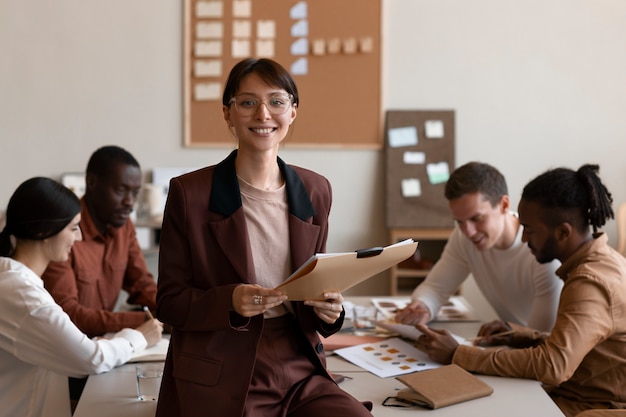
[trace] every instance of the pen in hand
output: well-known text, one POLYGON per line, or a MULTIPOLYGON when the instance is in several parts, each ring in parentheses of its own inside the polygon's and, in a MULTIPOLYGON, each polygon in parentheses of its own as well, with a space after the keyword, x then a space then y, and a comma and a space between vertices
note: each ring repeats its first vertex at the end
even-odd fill
POLYGON ((511 331, 508 331, 497 333, 492 334, 484 336, 479 336, 471 338, 466 339, 467 341, 472 342, 478 342, 489 337, 497 337, 510 335, 515 333, 515 331, 513 330, 509 330, 511 331))
POLYGON ((152 314, 150 310, 147 306, 144 306, 143 309, 146 314, 148 320, 154 320, 154 316, 152 314))

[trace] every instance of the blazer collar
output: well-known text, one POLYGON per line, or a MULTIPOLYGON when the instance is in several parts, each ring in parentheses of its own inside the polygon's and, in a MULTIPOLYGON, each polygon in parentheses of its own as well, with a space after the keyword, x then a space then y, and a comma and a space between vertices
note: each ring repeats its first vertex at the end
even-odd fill
MULTIPOLYGON (((210 200, 210 210, 221 214, 228 217, 240 208, 242 204, 239 186, 235 168, 235 161, 237 154, 237 150, 233 150, 228 157, 216 165, 214 174, 210 200)), ((303 221, 311 217, 316 213, 307 191, 301 179, 296 172, 281 159, 277 156, 277 162, 286 182, 287 198, 288 202, 289 212, 303 221)))

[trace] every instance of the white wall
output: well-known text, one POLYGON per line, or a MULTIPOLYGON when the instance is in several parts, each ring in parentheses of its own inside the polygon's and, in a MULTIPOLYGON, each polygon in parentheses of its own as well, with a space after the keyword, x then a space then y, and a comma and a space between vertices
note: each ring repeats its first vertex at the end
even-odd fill
MULTIPOLYGON (((626 1, 612 0, 383 0, 383 109, 456 109, 457 122, 457 165, 475 159, 493 163, 507 176, 514 205, 525 182, 546 169, 559 165, 574 167, 586 162, 600 163, 602 176, 618 204, 626 200, 626 191, 622 186, 626 168, 622 162, 623 140, 626 136, 626 45, 626 1)), ((131 150, 146 172, 157 166, 202 166, 222 160, 228 149, 188 149, 182 147, 182 64, 182 2, 145 0, 87 2, 76 0, 35 1, 0 0, 0 207, 5 207, 12 190, 23 180, 36 174, 57 177, 64 171, 83 171, 90 153, 102 144, 117 143, 131 150)), ((373 150, 288 150, 280 153, 289 162, 309 167, 329 177, 335 192, 328 250, 339 251, 384 243, 387 235, 384 218, 383 155, 373 150)), ((386 290, 385 276, 368 282, 364 288, 376 293, 386 290)), ((613 221, 606 228, 612 242, 617 240, 613 221)))

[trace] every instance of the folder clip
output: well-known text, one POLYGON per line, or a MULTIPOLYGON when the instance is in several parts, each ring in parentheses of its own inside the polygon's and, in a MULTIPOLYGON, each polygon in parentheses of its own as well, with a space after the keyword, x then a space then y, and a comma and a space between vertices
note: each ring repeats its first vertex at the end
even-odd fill
POLYGON ((374 256, 378 255, 383 252, 383 247, 374 247, 370 248, 362 249, 356 251, 357 255, 357 258, 365 258, 374 256))

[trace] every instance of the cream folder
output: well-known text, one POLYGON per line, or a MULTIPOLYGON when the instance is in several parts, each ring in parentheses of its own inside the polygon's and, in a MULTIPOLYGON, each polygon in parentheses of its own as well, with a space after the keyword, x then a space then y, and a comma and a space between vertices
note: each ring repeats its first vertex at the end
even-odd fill
POLYGON ((324 253, 314 255, 289 277, 283 284, 275 288, 287 296, 289 300, 323 300, 324 292, 342 292, 412 256, 416 251, 418 243, 410 239, 385 247, 365 249, 353 252, 339 253, 324 253))

